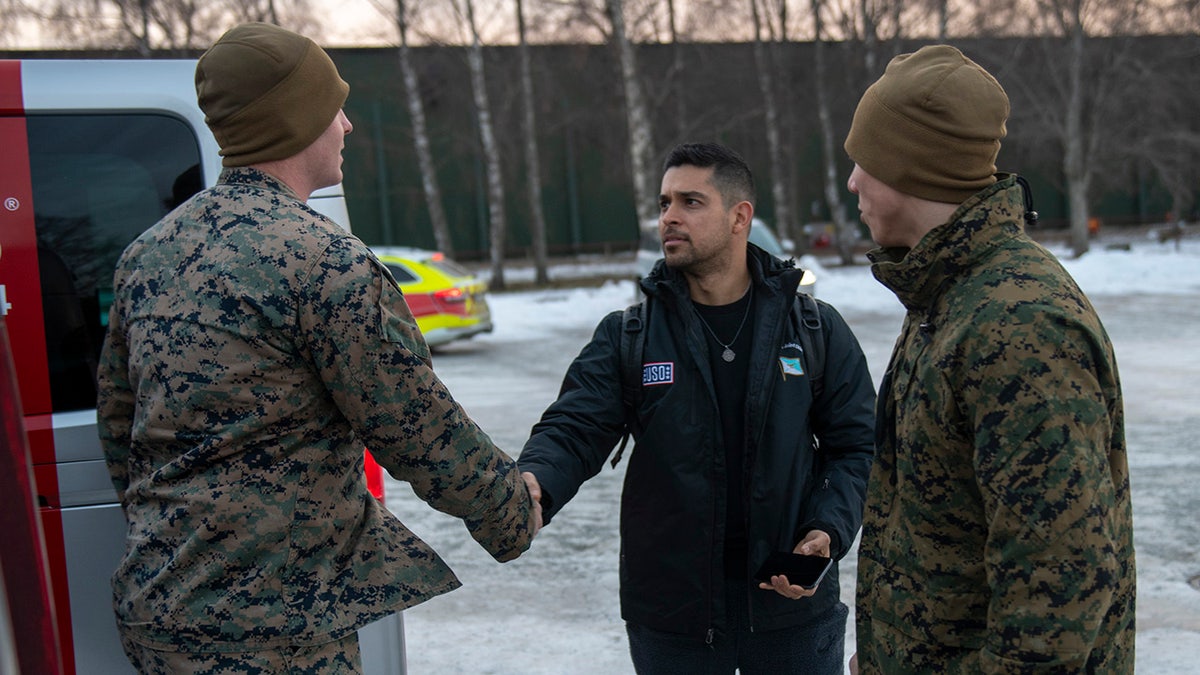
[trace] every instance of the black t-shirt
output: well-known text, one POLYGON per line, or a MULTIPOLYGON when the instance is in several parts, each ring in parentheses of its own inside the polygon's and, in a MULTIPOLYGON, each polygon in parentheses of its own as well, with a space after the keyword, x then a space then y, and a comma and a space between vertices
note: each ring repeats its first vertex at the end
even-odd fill
POLYGON ((713 375, 725 451, 727 490, 726 510, 725 569, 727 577, 742 579, 748 578, 746 559, 748 552, 744 482, 745 444, 745 413, 746 385, 753 333, 753 292, 751 288, 740 300, 728 305, 712 306, 695 303, 708 343, 710 365, 713 375), (726 345, 733 354, 732 361, 725 360, 726 345))

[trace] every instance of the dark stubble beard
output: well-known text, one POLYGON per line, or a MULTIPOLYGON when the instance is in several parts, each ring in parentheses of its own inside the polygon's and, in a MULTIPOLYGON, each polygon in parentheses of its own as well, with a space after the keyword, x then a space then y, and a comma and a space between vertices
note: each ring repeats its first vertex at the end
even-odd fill
POLYGON ((705 257, 698 255, 689 239, 688 244, 690 250, 686 256, 675 256, 673 263, 672 258, 665 258, 667 266, 687 276, 706 276, 721 269, 724 262, 723 251, 715 251, 705 257))

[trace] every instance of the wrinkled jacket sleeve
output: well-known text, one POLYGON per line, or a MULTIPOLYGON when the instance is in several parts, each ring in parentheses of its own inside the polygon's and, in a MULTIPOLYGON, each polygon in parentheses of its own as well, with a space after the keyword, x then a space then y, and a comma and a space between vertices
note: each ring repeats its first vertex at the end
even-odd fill
POLYGON ((314 264, 301 290, 299 330, 323 381, 353 429, 379 462, 396 479, 408 482, 417 495, 438 510, 463 519, 472 536, 498 561, 512 560, 530 546, 530 498, 514 461, 499 449, 456 402, 432 370, 427 347, 401 292, 384 268, 357 239, 346 238, 333 243, 314 264))
POLYGON ((110 309, 109 324, 98 365, 97 382, 97 429, 102 448, 119 503, 124 507, 124 495, 129 486, 128 462, 131 446, 131 435, 135 409, 135 399, 128 372, 129 355, 124 326, 116 302, 110 309))
POLYGON ((874 455, 874 415, 875 393, 864 354, 855 336, 838 312, 826 303, 820 303, 822 321, 825 326, 826 354, 823 389, 820 398, 814 402, 811 418, 818 445, 821 470, 815 488, 810 494, 806 512, 811 515, 801 530, 822 529, 831 535, 831 556, 839 560, 850 547, 862 522, 866 485, 874 455))
POLYGON ((1108 357, 1109 345, 1103 336, 1046 307, 1043 313, 1022 326, 1013 313, 1007 327, 988 327, 963 349, 982 356, 974 361, 971 386, 961 387, 960 411, 973 429, 975 470, 988 529, 983 558, 992 592, 987 614, 989 642, 981 654, 981 673, 1029 672, 1032 663, 1064 672, 1085 671, 1092 642, 1102 629, 1120 578, 1135 572, 1121 564, 1120 495, 1129 485, 1111 456, 1113 421, 1122 411, 1109 408, 1119 399, 1117 376, 1108 357))
POLYGON ((620 377, 619 335, 622 312, 614 312, 606 317, 597 327, 592 338, 568 368, 557 399, 549 406, 535 426, 519 458, 521 469, 535 474, 543 491, 544 518, 547 523, 576 493, 584 482, 598 473, 624 431, 624 415, 620 377))

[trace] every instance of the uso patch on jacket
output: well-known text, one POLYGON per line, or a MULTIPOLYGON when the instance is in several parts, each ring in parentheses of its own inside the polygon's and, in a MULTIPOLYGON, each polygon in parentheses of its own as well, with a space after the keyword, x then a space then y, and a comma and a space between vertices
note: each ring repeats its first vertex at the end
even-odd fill
POLYGON ((656 362, 643 364, 643 378, 642 382, 643 386, 649 386, 670 384, 674 382, 674 362, 656 362))

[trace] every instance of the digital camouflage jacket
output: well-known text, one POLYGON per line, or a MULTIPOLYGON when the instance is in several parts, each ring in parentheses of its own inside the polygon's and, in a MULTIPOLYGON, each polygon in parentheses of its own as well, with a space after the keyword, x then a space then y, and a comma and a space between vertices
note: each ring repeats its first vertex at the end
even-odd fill
POLYGON ((931 231, 912 249, 872 251, 876 279, 895 292, 908 311, 878 397, 875 463, 870 476, 858 568, 856 627, 861 673, 1131 673, 1134 666, 1135 561, 1121 391, 1112 346, 1092 306, 1056 258, 1023 233, 1023 193, 1015 177, 1009 175, 963 204, 948 223, 931 231))
POLYGON ((118 624, 125 635, 146 645, 189 651, 228 651, 317 644, 340 638, 371 621, 457 587, 458 582, 439 556, 368 494, 363 473, 364 445, 395 478, 407 482, 430 506, 463 519, 472 536, 498 560, 512 559, 530 545, 528 494, 515 466, 458 406, 430 368, 429 352, 398 287, 362 242, 299 200, 284 184, 255 169, 225 170, 217 186, 193 197, 129 245, 117 265, 109 327, 99 367, 98 425, 111 476, 129 524, 126 553, 112 580, 118 624))

